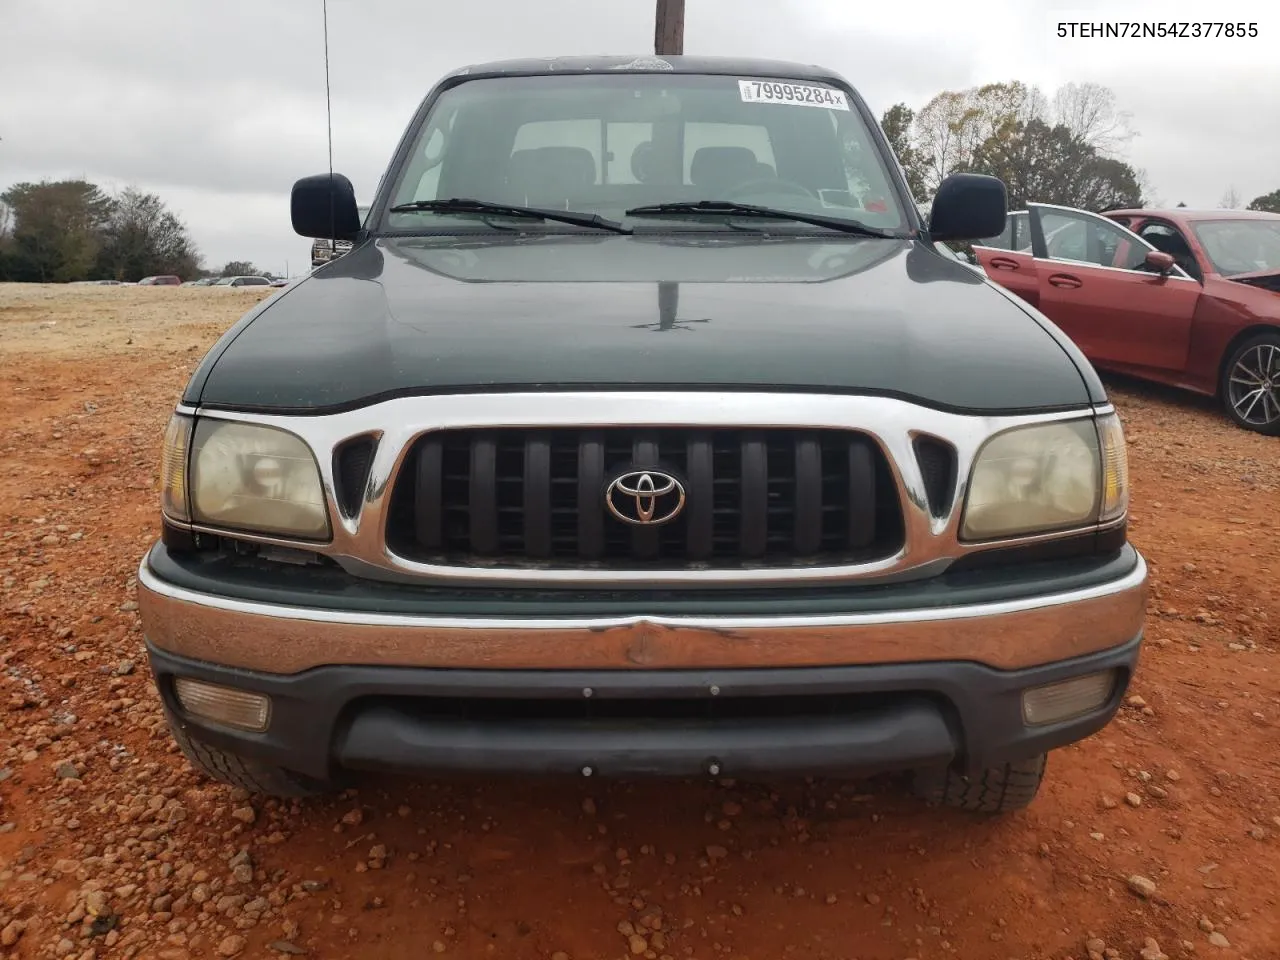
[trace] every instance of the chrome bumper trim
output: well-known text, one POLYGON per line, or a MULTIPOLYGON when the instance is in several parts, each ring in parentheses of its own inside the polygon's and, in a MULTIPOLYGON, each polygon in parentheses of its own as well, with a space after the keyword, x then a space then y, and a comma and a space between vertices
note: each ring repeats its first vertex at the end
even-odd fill
POLYGON ((246 601, 194 592, 160 580, 144 563, 139 572, 139 602, 148 641, 163 651, 196 660, 283 675, 334 663, 482 669, 601 669, 823 666, 963 659, 1006 670, 1060 661, 1120 645, 1141 634, 1146 605, 1148 568, 1139 555, 1133 569, 1118 579, 1086 588, 992 603, 828 615, 734 616, 676 616, 640 613, 623 616, 568 618, 511 618, 429 616, 329 610, 246 601))

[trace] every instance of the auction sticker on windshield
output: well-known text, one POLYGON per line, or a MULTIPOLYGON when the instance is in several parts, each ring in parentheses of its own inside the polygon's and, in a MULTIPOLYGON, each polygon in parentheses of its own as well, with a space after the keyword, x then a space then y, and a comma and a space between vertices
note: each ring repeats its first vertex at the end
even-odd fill
POLYGON ((740 95, 743 102, 760 103, 780 103, 842 110, 849 111, 846 94, 840 90, 827 87, 768 80, 744 80, 739 80, 740 95))

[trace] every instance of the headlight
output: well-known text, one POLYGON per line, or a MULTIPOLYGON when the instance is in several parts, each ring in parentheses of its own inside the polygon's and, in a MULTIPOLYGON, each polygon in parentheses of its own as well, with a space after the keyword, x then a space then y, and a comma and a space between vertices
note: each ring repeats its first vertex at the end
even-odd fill
MULTIPOLYGON (((971 474, 961 535, 965 540, 984 540, 1046 532, 1098 522, 1103 501, 1104 471, 1099 434, 1103 422, 1085 419, 1014 428, 990 438, 978 452, 971 474)), ((1114 440, 1106 441, 1108 450, 1117 450, 1108 466, 1106 483, 1117 487, 1112 505, 1127 501, 1127 476, 1123 476, 1124 451, 1122 437, 1117 448, 1114 440)), ((1119 434, 1118 421, 1105 429, 1119 434)))
POLYGON ((319 471, 311 451, 299 437, 273 427, 201 418, 196 425, 191 453, 190 478, 191 520, 216 526, 316 540, 327 539, 330 531, 319 471))

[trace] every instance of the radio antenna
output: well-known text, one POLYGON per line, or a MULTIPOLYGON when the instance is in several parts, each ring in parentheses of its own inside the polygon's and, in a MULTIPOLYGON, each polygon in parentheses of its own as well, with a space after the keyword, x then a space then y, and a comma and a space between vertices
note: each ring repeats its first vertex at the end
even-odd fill
POLYGON ((331 249, 335 248, 334 234, 336 217, 333 190, 333 149, 329 51, 327 9, 327 0, 322 0, 323 35, 324 39, 325 88, 326 102, 328 159, 330 210, 330 241, 331 249))

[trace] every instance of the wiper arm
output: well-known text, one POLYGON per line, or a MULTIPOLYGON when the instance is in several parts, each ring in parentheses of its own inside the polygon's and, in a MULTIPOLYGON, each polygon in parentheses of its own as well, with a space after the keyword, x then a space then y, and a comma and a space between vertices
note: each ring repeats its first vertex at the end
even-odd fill
POLYGON ((856 220, 816 215, 731 201, 702 200, 704 201, 672 202, 636 207, 625 211, 626 216, 663 216, 698 215, 744 216, 793 221, 832 229, 848 233, 879 238, 898 238, 899 234, 866 225, 856 220))
POLYGON ((631 230, 621 224, 600 215, 505 204, 466 198, 455 198, 442 200, 421 200, 392 206, 389 212, 398 213, 420 211, 429 211, 443 213, 471 213, 560 222, 580 226, 598 228, 621 234, 631 234, 631 230))

